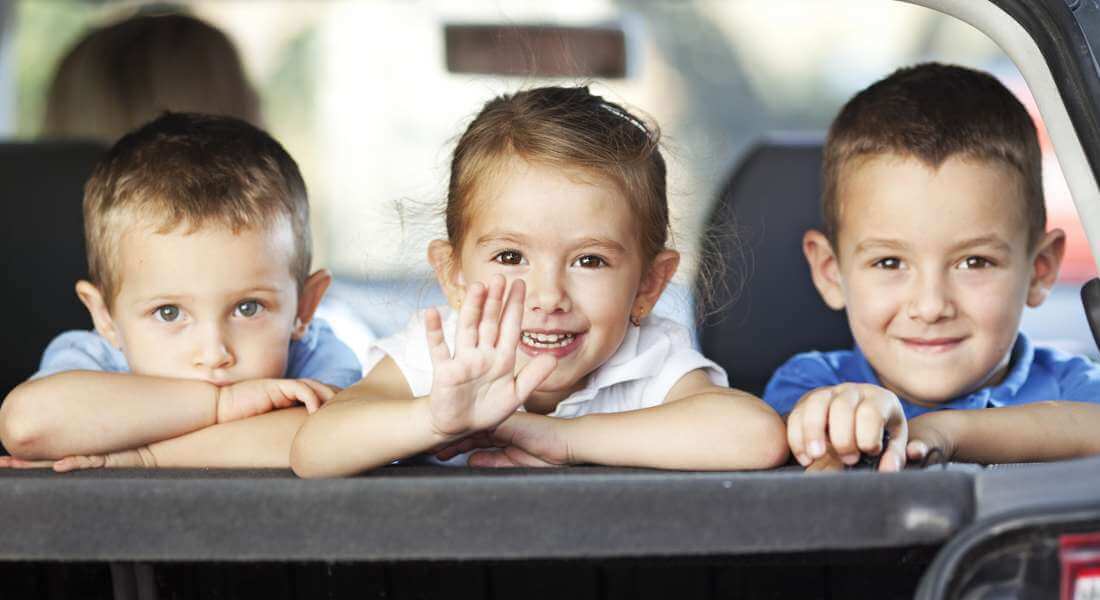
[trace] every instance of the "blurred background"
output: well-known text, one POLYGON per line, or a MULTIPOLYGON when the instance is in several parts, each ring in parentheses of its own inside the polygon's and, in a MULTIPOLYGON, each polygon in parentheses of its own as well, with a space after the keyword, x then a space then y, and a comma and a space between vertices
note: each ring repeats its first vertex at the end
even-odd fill
MULTIPOLYGON (((425 244, 441 234, 440 208, 445 191, 449 156, 455 139, 484 102, 494 95, 543 84, 589 83, 595 91, 655 119, 661 126, 668 161, 676 247, 686 256, 678 281, 692 277, 700 230, 727 171, 762 133, 778 131, 821 132, 847 97, 900 66, 927 60, 951 62, 993 71, 1038 114, 1019 73, 994 43, 966 24, 925 8, 879 0, 687 0, 675 2, 620 0, 545 2, 510 0, 333 0, 325 1, 229 0, 158 3, 57 0, 10 0, 0 8, 0 138, 32 139, 42 134, 48 87, 60 60, 86 31, 137 14, 188 13, 224 30, 240 52, 246 76, 258 92, 263 123, 299 162, 311 191, 317 263, 351 280, 380 280, 426 273, 425 244), (620 76, 577 79, 456 73, 447 69, 445 24, 543 25, 608 28, 623 32, 626 70, 620 76)), ((1096 270, 1056 160, 1044 135, 1046 196, 1052 225, 1067 229, 1070 249, 1061 276, 1070 291, 1052 301, 1053 324, 1061 311, 1080 310, 1075 291, 1096 270)))

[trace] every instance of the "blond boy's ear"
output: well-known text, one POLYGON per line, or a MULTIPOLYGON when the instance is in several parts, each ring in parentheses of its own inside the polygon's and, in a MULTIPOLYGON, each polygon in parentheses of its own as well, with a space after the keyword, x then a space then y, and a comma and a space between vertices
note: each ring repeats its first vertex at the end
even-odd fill
POLYGON ((834 310, 840 310, 846 307, 840 275, 838 260, 828 239, 822 232, 811 229, 804 234, 803 241, 803 251, 811 270, 813 282, 825 303, 834 310))
POLYGON ((90 282, 85 280, 80 280, 76 283, 75 290, 77 295, 88 311, 92 319, 95 330, 115 348, 122 349, 122 340, 110 314, 110 310, 100 289, 90 282))
POLYGON ((298 304, 294 328, 292 332, 292 339, 299 340, 304 336, 324 295, 332 281, 332 274, 327 269, 320 269, 309 276, 305 282, 299 294, 298 304))
POLYGON ((1027 299, 1027 305, 1031 307, 1037 307, 1046 299, 1057 278, 1065 251, 1065 232, 1060 229, 1053 229, 1045 234, 1035 248, 1032 263, 1032 274, 1029 284, 1027 299))
POLYGON ((677 270, 681 255, 675 250, 666 249, 658 253, 643 276, 638 289, 630 315, 639 321, 650 313, 677 270))
POLYGON ((465 283, 460 266, 455 259, 453 246, 446 240, 437 239, 430 243, 428 249, 428 259, 436 275, 438 281, 446 297, 448 303, 452 308, 457 310, 460 306, 465 293, 465 283))

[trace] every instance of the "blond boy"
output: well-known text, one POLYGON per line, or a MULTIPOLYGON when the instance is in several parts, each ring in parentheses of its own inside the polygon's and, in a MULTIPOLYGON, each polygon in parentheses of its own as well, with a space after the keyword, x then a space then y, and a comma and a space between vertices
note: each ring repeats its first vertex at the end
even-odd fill
POLYGON ((59 470, 89 466, 289 466, 289 446, 304 415, 359 378, 361 369, 353 353, 313 314, 332 278, 325 270, 309 273, 311 256, 307 198, 304 183, 293 159, 268 134, 238 119, 171 112, 120 139, 101 160, 85 187, 84 214, 90 280, 76 283, 76 292, 92 317, 96 331, 71 331, 58 336, 45 351, 40 371, 9 394, 0 408, 0 439, 12 455, 9 466, 52 464, 59 470))
POLYGON ((987 74, 956 66, 926 64, 900 70, 856 95, 843 108, 830 129, 823 154, 825 231, 807 231, 802 244, 817 289, 830 308, 845 309, 857 347, 850 351, 800 353, 777 370, 765 392, 765 400, 787 418, 789 446, 800 463, 813 469, 855 464, 861 455, 880 455, 879 470, 898 470, 908 461, 929 458, 987 463, 1053 460, 1100 453, 1100 369, 1089 360, 1035 345, 1018 330, 1023 307, 1041 305, 1055 283, 1064 251, 1065 235, 1060 229, 1047 231, 1041 181, 1041 157, 1035 129, 1026 110, 1003 85, 987 74))

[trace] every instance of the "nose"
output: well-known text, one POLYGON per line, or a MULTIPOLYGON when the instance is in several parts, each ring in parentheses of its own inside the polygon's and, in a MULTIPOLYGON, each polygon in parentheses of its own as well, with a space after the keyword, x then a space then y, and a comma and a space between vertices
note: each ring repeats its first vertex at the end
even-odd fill
POLYGON ((571 308, 571 302, 565 286, 564 275, 561 270, 550 266, 543 269, 530 271, 527 277, 525 277, 526 293, 525 303, 528 310, 546 315, 556 312, 568 312, 571 308))
POLYGON ((915 288, 912 293, 908 308, 908 316, 912 319, 928 323, 934 323, 944 319, 955 317, 955 306, 951 293, 950 285, 945 276, 939 272, 919 274, 914 283, 915 288))
POLYGON ((235 359, 230 347, 227 333, 223 325, 219 323, 209 323, 200 328, 195 349, 194 360, 195 366, 207 369, 223 369, 231 367, 235 364, 235 359))

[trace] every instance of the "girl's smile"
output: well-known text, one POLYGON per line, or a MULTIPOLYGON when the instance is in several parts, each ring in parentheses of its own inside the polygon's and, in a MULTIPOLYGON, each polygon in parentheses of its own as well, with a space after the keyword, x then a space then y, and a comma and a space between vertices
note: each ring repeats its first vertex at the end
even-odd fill
POLYGON ((522 334, 517 352, 517 369, 542 353, 558 357, 558 366, 532 397, 544 403, 556 403, 586 384, 587 376, 612 356, 624 339, 642 281, 643 269, 637 220, 627 199, 616 185, 591 173, 509 158, 499 173, 472 197, 470 224, 458 252, 459 269, 446 269, 450 297, 457 298, 470 282, 485 282, 498 273, 510 283, 521 278, 526 286, 522 334))

